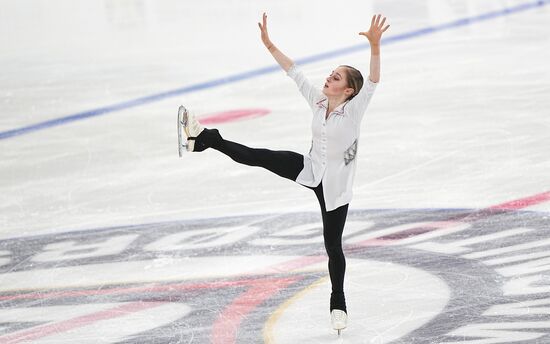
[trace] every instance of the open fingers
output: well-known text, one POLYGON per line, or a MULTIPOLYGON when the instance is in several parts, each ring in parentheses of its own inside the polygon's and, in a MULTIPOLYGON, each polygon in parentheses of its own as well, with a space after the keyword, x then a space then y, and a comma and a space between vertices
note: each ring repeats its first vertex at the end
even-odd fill
POLYGON ((386 20, 386 18, 385 16, 379 26, 380 30, 384 25, 386 20))
POLYGON ((379 14, 376 16, 375 25, 377 27, 378 27, 380 22, 381 14, 379 14))

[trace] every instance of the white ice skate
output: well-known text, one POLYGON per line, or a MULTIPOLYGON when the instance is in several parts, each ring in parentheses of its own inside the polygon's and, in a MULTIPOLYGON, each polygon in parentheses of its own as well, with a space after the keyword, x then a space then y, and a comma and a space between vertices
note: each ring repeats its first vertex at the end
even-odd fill
POLYGON ((183 148, 190 152, 194 151, 194 145, 196 137, 201 133, 204 128, 202 126, 196 119, 184 106, 180 106, 178 112, 178 144, 179 156, 182 157, 183 148), (186 137, 186 142, 184 142, 183 133, 186 137))
POLYGON ((334 330, 337 330, 338 334, 339 337, 341 333, 341 330, 345 329, 347 326, 347 314, 343 310, 335 309, 331 311, 331 320, 332 326, 334 330))

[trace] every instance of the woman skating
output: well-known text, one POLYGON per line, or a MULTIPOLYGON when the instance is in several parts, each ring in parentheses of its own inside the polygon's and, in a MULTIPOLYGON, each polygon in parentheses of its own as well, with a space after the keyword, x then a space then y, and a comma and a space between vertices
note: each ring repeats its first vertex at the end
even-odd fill
POLYGON ((313 113, 312 124, 312 144, 308 154, 304 155, 294 152, 252 148, 224 139, 217 129, 206 129, 190 114, 182 107, 183 122, 187 141, 187 151, 200 152, 210 147, 227 155, 238 163, 265 168, 280 176, 296 182, 313 190, 320 204, 323 224, 324 243, 329 260, 328 268, 332 286, 330 301, 330 311, 333 328, 339 331, 347 326, 347 311, 344 290, 344 277, 346 264, 342 246, 342 236, 349 204, 352 198, 352 186, 355 173, 361 121, 371 98, 380 79, 380 42, 382 34, 388 29, 389 25, 384 26, 386 19, 379 15, 373 16, 369 31, 358 33, 369 40, 371 50, 370 65, 370 74, 365 83, 361 74, 357 69, 346 65, 338 66, 327 78, 321 90, 311 84, 296 65, 273 44, 269 37, 267 27, 267 17, 264 12, 262 23, 258 23, 263 43, 281 67, 296 83, 300 91, 307 101, 313 113))

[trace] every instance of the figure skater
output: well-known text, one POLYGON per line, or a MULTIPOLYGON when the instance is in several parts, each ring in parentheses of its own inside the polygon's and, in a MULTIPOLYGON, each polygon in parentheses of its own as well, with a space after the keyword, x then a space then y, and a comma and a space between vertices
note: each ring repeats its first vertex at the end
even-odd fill
POLYGON ((382 34, 388 29, 389 25, 384 26, 386 18, 379 15, 372 16, 371 26, 368 31, 359 33, 367 38, 370 44, 370 73, 365 85, 361 72, 353 67, 345 65, 339 66, 331 72, 321 90, 312 85, 293 61, 279 50, 269 38, 267 26, 267 15, 263 13, 263 23, 258 23, 261 35, 262 42, 288 76, 293 79, 313 112, 312 125, 312 143, 308 154, 304 155, 290 151, 275 151, 264 149, 252 148, 224 139, 217 129, 205 129, 185 108, 181 107, 182 123, 187 140, 186 151, 199 152, 212 148, 221 152, 237 162, 245 165, 262 167, 282 177, 296 182, 313 190, 319 202, 322 216, 324 243, 328 257, 328 267, 332 288, 330 303, 331 324, 338 333, 347 326, 347 311, 344 290, 344 277, 346 264, 342 246, 342 235, 352 194, 352 186, 355 173, 361 121, 380 79, 380 43, 382 34))

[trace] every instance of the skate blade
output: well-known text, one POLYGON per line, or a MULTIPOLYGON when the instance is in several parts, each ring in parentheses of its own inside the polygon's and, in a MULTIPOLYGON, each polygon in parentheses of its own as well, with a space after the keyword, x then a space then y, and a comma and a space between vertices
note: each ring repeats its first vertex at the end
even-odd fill
POLYGON ((338 338, 341 338, 343 335, 343 331, 345 328, 346 327, 339 329, 333 329, 337 331, 338 338))
POLYGON ((187 129, 186 131, 187 121, 187 110, 184 106, 180 106, 178 110, 178 119, 177 123, 178 139, 178 149, 179 157, 182 157, 184 151, 188 151, 188 145, 185 139, 185 141, 184 142, 183 135, 183 131, 188 137, 187 129))
POLYGON ((343 329, 339 329, 341 330, 337 330, 337 337, 336 342, 338 343, 342 343, 346 342, 344 340, 344 336, 343 329))
POLYGON ((335 342, 338 343, 345 343, 345 341, 343 333, 342 334, 338 334, 337 338, 335 342))

